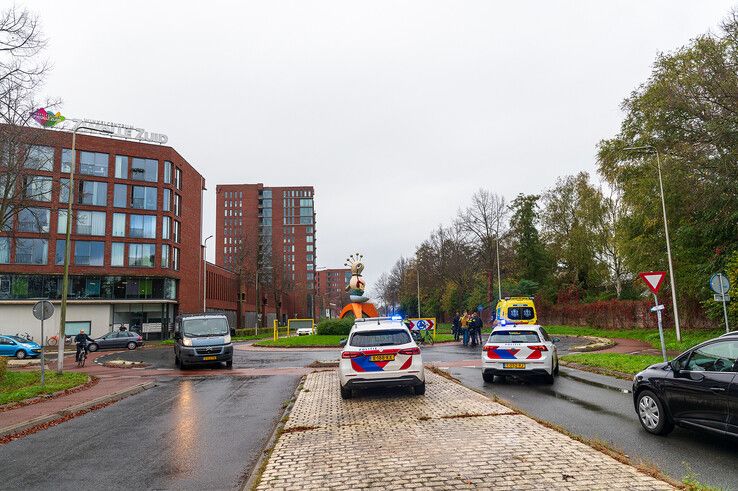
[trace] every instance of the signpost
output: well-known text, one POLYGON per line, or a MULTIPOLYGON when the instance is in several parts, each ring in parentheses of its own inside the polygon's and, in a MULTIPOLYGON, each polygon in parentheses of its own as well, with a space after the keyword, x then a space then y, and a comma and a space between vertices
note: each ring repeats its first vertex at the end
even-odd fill
POLYGON ((665 344, 662 320, 662 312, 665 307, 658 302, 657 294, 666 276, 666 272, 645 272, 639 274, 653 294, 655 303, 654 307, 650 309, 652 312, 656 312, 661 346, 664 362, 668 361, 665 344))
POLYGON ((42 388, 45 384, 45 358, 44 349, 45 345, 44 330, 44 321, 50 318, 54 312, 54 308, 52 303, 46 300, 43 300, 36 303, 33 308, 33 315, 41 321, 41 382, 42 388))
POLYGON ((729 294, 727 295, 730 288, 730 283, 728 278, 722 273, 719 272, 712 275, 710 279, 710 287, 715 293, 714 300, 722 303, 723 308, 726 333, 730 332, 727 311, 727 304, 730 300, 729 294))

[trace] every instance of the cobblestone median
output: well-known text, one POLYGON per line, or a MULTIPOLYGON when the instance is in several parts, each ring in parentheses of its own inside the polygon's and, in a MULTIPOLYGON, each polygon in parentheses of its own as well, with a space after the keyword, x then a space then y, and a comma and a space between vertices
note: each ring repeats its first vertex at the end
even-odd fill
POLYGON ((257 489, 342 489, 574 489, 579 490, 610 489, 651 490, 672 488, 664 482, 651 478, 616 460, 462 386, 426 371, 427 391, 424 397, 398 391, 364 392, 356 398, 345 401, 340 398, 336 373, 331 371, 314 373, 309 375, 264 471, 257 489))

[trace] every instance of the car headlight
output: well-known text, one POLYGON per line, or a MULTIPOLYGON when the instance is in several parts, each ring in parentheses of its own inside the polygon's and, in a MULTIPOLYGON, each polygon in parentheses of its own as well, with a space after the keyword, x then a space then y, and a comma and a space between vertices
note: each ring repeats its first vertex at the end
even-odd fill
POLYGON ((192 345, 192 339, 187 337, 183 337, 182 340, 182 345, 185 346, 191 347, 192 345))
POLYGON ((223 340, 224 344, 228 344, 231 343, 231 336, 230 334, 226 334, 223 338, 223 340))

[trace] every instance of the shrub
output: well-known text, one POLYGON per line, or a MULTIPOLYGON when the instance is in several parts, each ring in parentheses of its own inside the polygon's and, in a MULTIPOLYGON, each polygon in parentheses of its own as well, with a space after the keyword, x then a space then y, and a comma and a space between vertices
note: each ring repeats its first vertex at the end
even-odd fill
POLYGON ((0 381, 4 380, 6 373, 7 368, 8 358, 4 357, 0 357, 0 381))
POLYGON ((325 319, 318 322, 316 330, 318 335, 348 335, 354 322, 354 318, 347 318, 343 319, 325 319))
MULTIPOLYGON (((254 336, 255 334, 255 329, 253 328, 247 328, 243 329, 236 329, 235 332, 235 336, 254 336)), ((263 332, 269 328, 262 328, 263 332)))

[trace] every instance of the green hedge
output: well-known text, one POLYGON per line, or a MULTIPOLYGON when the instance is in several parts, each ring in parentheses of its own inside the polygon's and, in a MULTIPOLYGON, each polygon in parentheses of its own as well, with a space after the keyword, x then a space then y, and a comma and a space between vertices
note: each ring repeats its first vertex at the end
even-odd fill
POLYGON ((345 319, 325 319, 320 321, 317 325, 316 329, 318 335, 341 335, 345 336, 349 334, 354 322, 354 318, 347 318, 345 319))

